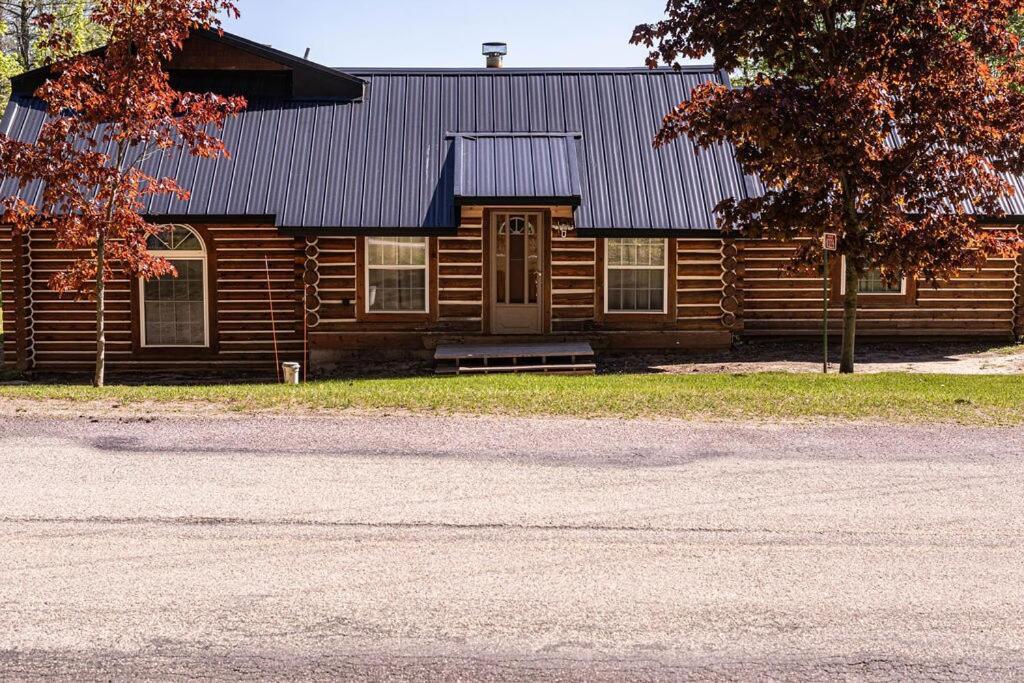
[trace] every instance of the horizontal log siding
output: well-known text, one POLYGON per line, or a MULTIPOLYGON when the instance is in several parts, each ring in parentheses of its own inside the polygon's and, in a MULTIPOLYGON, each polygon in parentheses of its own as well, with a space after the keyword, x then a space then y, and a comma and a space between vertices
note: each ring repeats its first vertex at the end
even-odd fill
POLYGON ((436 268, 431 278, 432 286, 436 289, 437 315, 434 325, 437 330, 452 333, 467 333, 478 334, 483 332, 484 310, 484 263, 483 246, 484 242, 483 213, 479 207, 464 207, 457 236, 436 238, 436 268))
MULTIPOLYGON (((921 281, 911 302, 896 298, 890 303, 883 295, 861 299, 858 316, 858 332, 864 335, 878 337, 945 337, 1010 336, 1014 327, 1015 262, 1011 259, 991 259, 980 272, 965 271, 948 283, 940 283, 934 287, 921 281)), ((813 273, 788 274, 783 271, 797 247, 796 243, 762 241, 740 242, 740 261, 743 267, 744 334, 751 336, 795 336, 819 334, 821 329, 822 285, 820 277, 813 273)), ((837 334, 841 332, 842 314, 841 305, 832 304, 830 312, 830 330, 837 334)), ((832 286, 839 286, 837 277, 832 286)))
MULTIPOLYGON (((301 273, 296 273, 296 259, 302 248, 294 237, 281 237, 275 227, 267 225, 204 225, 208 237, 207 252, 215 254, 210 263, 210 273, 216 283, 216 319, 210 332, 211 343, 219 350, 198 360, 179 356, 193 351, 172 349, 162 352, 135 353, 132 334, 139 322, 133 319, 131 286, 139 285, 121 277, 107 285, 107 351, 110 370, 177 369, 192 367, 274 371, 274 339, 264 257, 268 256, 278 344, 283 360, 299 361, 302 357, 301 273)), ((78 299, 73 295, 59 295, 48 288, 49 277, 69 266, 77 255, 56 248, 52 234, 35 230, 32 242, 32 269, 35 369, 41 371, 76 371, 91 368, 95 351, 94 303, 78 299)))
POLYGON ((311 256, 315 257, 318 282, 315 286, 319 299, 318 320, 311 320, 311 334, 335 331, 356 322, 356 290, 357 284, 356 261, 356 251, 357 239, 353 237, 321 237, 316 240, 317 253, 307 250, 307 257, 311 256))
POLYGON ((216 254, 217 267, 216 280, 217 318, 210 337, 219 340, 219 351, 210 364, 256 371, 276 372, 274 361, 274 332, 276 327, 278 352, 282 361, 302 362, 303 354, 303 293, 301 259, 304 243, 302 238, 281 235, 273 225, 207 225, 206 229, 212 238, 216 254), (273 298, 274 320, 270 316, 270 294, 273 298), (268 269, 270 282, 268 295, 268 269))
MULTIPOLYGON (((1017 339, 1024 338, 1024 251, 1018 255, 1016 264, 1015 303, 1015 312, 1014 334, 1017 339)), ((1018 228, 1018 232, 1024 233, 1024 228, 1018 228)))
MULTIPOLYGON (((34 369, 44 371, 87 370, 93 366, 95 355, 95 305, 86 299, 79 299, 72 294, 59 294, 49 289, 49 281, 52 276, 68 268, 76 258, 89 256, 86 252, 72 253, 57 248, 52 231, 32 230, 31 235, 31 284, 32 300, 25 305, 31 312, 36 332, 32 341, 34 352, 34 369)), ((127 280, 122 277, 108 283, 106 293, 107 356, 110 370, 132 355, 130 291, 127 280)))
POLYGON ((361 255, 356 252, 363 247, 364 240, 356 237, 321 237, 313 241, 315 246, 306 245, 305 282, 319 308, 310 312, 310 339, 319 348, 356 348, 361 346, 360 338, 376 346, 410 335, 430 333, 457 334, 480 334, 483 326, 483 244, 482 211, 467 208, 457 235, 429 238, 429 313, 426 317, 410 315, 408 321, 392 315, 367 314, 357 309, 365 283, 365 272, 360 269, 361 255))
POLYGON ((593 329, 597 316, 597 247, 598 239, 584 238, 554 236, 551 240, 550 278, 548 282, 551 294, 551 330, 556 333, 582 331, 593 329))
POLYGON ((677 243, 677 312, 676 327, 681 330, 708 331, 719 331, 724 329, 722 315, 724 279, 723 258, 723 243, 721 239, 706 239, 702 240, 680 239, 677 243))
POLYGON ((17 349, 18 331, 16 318, 15 267, 15 258, 13 234, 11 228, 4 226, 0 226, 0 331, 3 337, 0 347, 0 369, 12 369, 16 367, 17 361, 17 349))

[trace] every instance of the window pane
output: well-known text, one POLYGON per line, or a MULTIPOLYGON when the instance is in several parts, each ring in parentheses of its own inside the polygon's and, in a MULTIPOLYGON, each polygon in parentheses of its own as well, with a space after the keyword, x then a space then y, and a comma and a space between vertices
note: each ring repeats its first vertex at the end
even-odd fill
POLYGON ((615 239, 609 239, 606 243, 606 257, 609 265, 617 265, 621 263, 621 240, 615 239))
POLYGON ((369 310, 380 312, 413 312, 426 310, 426 269, 396 270, 378 269, 374 268, 369 270, 369 310))
POLYGON ((520 222, 518 230, 513 223, 513 230, 509 237, 509 246, 508 269, 510 274, 508 300, 509 304, 525 304, 525 286, 526 274, 525 270, 526 256, 526 238, 525 233, 520 222))
POLYGON ((173 259, 169 262, 178 270, 178 277, 167 275, 147 281, 143 285, 145 334, 146 346, 205 346, 206 317, 205 312, 205 285, 203 277, 203 262, 193 259, 189 260, 173 259))
POLYGON ((653 268, 631 269, 618 268, 608 270, 608 310, 623 312, 663 312, 665 300, 664 282, 665 268, 653 268))
POLYGON ((368 266, 421 266, 426 265, 427 257, 427 239, 419 237, 369 237, 367 241, 368 266))
POLYGON ((509 238, 507 228, 506 230, 503 223, 499 228, 496 238, 495 255, 495 302, 501 304, 508 303, 507 298, 507 290, 508 268, 507 259, 508 255, 507 244, 509 238))
POLYGON ((653 240, 650 249, 650 253, 651 259, 649 265, 661 265, 665 263, 666 241, 664 240, 653 240))
POLYGON ((859 279, 859 290, 864 293, 901 293, 903 284, 898 282, 894 285, 889 285, 884 282, 880 268, 871 268, 859 279))
POLYGON ((166 230, 156 235, 150 236, 147 241, 147 249, 151 251, 203 251, 202 243, 194 232, 185 226, 167 226, 166 230))
POLYGON ((366 294, 367 310, 379 312, 421 312, 426 310, 426 269, 428 258, 428 239, 420 237, 369 237, 367 241, 367 274, 369 288, 366 294))
POLYGON ((606 241, 606 258, 609 266, 663 266, 665 261, 665 251, 666 243, 665 239, 649 238, 611 238, 606 241))

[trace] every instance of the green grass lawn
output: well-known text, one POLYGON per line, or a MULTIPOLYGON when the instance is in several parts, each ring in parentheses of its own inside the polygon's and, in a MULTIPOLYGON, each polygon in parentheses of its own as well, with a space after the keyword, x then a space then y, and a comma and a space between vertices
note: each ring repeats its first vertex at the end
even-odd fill
POLYGON ((425 377, 321 381, 297 387, 268 384, 193 386, 113 386, 101 390, 77 385, 33 385, 0 387, 0 400, 21 399, 22 403, 112 401, 128 406, 143 404, 175 404, 201 410, 255 411, 264 410, 291 412, 357 410, 361 411, 530 415, 593 417, 780 420, 841 419, 1003 425, 1024 425, 1024 378, 1013 376, 976 376, 881 374, 844 377, 803 374, 766 373, 743 375, 604 375, 584 377, 530 376, 425 377))

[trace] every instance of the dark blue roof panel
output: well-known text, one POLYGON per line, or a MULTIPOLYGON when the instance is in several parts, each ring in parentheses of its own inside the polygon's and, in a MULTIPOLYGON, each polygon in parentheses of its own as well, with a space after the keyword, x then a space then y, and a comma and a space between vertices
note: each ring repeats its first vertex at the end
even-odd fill
POLYGON ((541 203, 579 206, 582 194, 580 175, 580 135, 552 134, 503 134, 494 135, 460 134, 453 136, 454 176, 454 196, 456 204, 518 204, 541 203))
MULTIPOLYGON (((688 68, 680 71, 635 69, 523 70, 345 70, 366 83, 364 97, 354 101, 251 101, 248 110, 229 122, 223 134, 232 156, 229 160, 208 160, 177 154, 150 160, 152 171, 173 176, 193 194, 187 203, 156 197, 147 208, 155 216, 272 216, 279 227, 341 232, 448 231, 458 224, 458 199, 494 197, 526 202, 533 198, 577 204, 576 223, 581 230, 714 230, 713 208, 724 198, 749 196, 760 189, 740 172, 730 148, 699 151, 686 141, 655 151, 651 142, 664 115, 703 82, 721 82, 724 76, 710 68, 688 68)), ((15 96, 6 114, 2 128, 21 139, 35 139, 43 119, 38 102, 15 96)), ((17 190, 8 180, 0 188, 4 195, 17 190)))

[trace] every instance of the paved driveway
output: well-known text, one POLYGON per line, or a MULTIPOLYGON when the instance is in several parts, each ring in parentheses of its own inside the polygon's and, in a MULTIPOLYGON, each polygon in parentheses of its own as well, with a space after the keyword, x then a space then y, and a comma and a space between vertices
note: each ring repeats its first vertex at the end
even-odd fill
POLYGON ((740 426, 606 421, 349 417, 332 420, 290 419, 107 421, 2 418, 0 445, 0 679, 52 676, 99 678, 238 678, 381 677, 509 680, 530 677, 619 680, 700 677, 748 678, 759 672, 787 678, 1019 678, 1024 676, 1024 435, 1021 430, 970 430, 950 428, 740 426))

